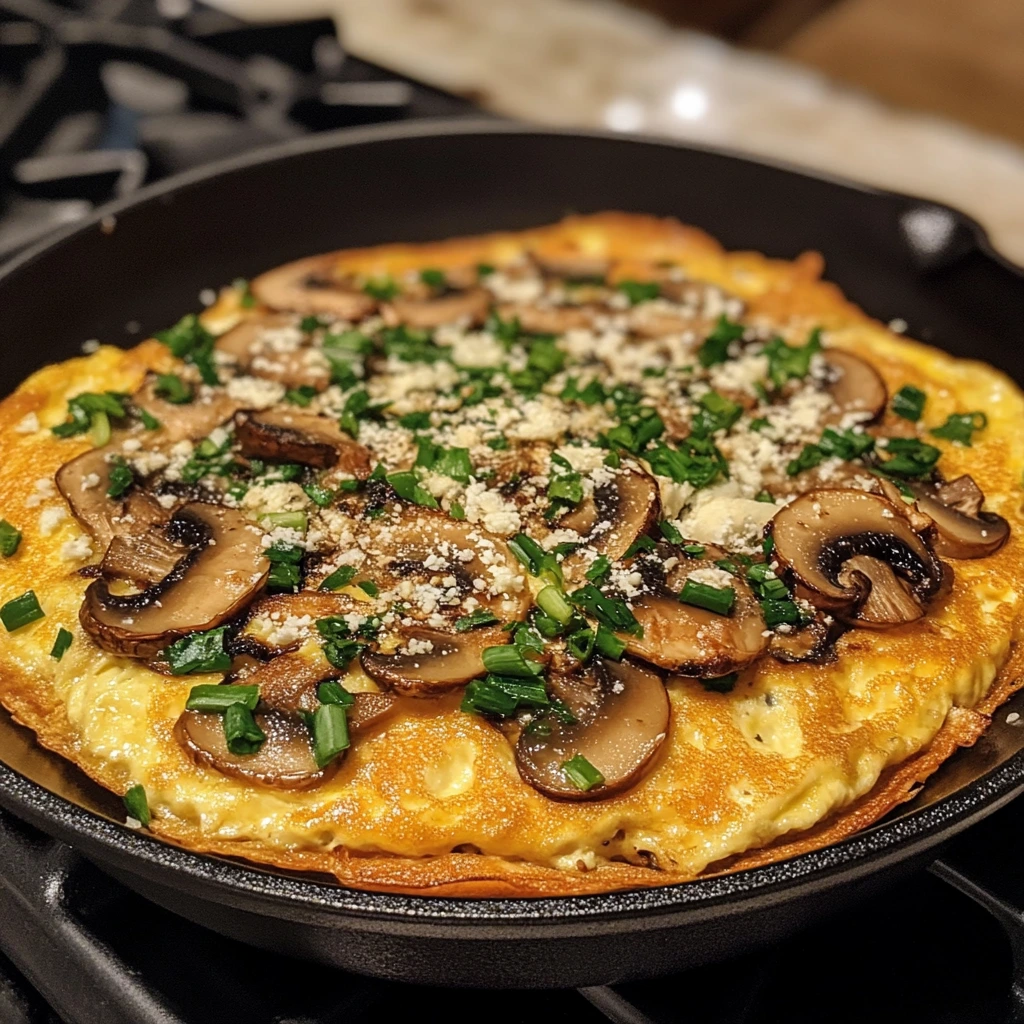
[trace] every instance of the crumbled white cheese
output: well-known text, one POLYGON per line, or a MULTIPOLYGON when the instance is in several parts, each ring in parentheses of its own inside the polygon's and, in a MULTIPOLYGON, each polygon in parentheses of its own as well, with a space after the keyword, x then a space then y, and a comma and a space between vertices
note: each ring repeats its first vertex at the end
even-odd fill
POLYGON ((43 510, 40 514, 39 519, 39 531, 42 536, 51 536, 57 527, 67 516, 66 510, 62 507, 58 506, 54 506, 43 510))
POLYGON ((93 553, 92 542, 87 535, 83 534, 62 544, 60 551, 60 558, 65 561, 80 561, 92 557, 93 553))
POLYGON ((50 498, 56 496, 56 491, 53 479, 46 477, 37 479, 34 484, 33 492, 25 499, 24 505, 28 508, 37 507, 50 498))
POLYGON ((505 500, 497 490, 488 489, 484 483, 474 482, 467 487, 463 504, 467 520, 472 523, 479 523, 488 531, 504 537, 518 532, 521 527, 521 519, 515 505, 505 500))
POLYGON ((239 376, 227 381, 226 389, 228 396, 244 404, 247 408, 258 409, 266 409, 282 400, 286 389, 278 382, 250 376, 239 376))
POLYGON ((30 412, 23 417, 15 426, 15 432, 22 434, 30 434, 39 431, 40 425, 36 412, 30 412))

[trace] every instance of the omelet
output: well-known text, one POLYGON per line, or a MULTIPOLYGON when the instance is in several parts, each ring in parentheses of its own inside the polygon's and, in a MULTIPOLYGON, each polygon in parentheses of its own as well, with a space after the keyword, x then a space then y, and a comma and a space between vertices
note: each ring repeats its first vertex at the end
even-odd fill
POLYGON ((884 816, 955 750, 982 734, 994 709, 1019 685, 1024 395, 1001 372, 921 345, 872 320, 825 280, 817 253, 786 261, 726 250, 699 229, 645 216, 605 212, 517 233, 346 251, 307 258, 222 289, 216 302, 126 352, 110 346, 37 372, 0 404, 0 529, 0 701, 46 745, 125 799, 132 823, 193 850, 332 875, 346 886, 413 893, 544 896, 670 884, 777 859, 840 839, 884 816))

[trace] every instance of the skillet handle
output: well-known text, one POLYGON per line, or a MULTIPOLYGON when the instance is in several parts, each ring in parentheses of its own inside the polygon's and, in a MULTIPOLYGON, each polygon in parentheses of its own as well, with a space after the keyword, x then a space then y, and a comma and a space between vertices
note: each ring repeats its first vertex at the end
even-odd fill
POLYGON ((968 897, 989 913, 1002 927, 1010 943, 1013 962, 1013 982, 1007 1004, 1005 1020, 1014 1024, 1024 1024, 1024 873, 1020 868, 1020 852, 1024 847, 1024 797, 1020 797, 945 846, 928 870, 935 876, 968 897))
POLYGON ((137 974, 108 947, 89 932, 68 908, 67 887, 80 857, 72 849, 48 837, 4 812, 0 812, 0 940, 10 959, 66 1024, 184 1024, 179 1016, 148 992, 137 974))

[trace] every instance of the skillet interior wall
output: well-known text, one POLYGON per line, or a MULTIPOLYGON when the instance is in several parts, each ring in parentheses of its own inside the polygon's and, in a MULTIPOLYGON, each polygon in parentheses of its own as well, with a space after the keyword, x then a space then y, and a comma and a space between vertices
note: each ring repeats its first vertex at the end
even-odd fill
POLYGON ((865 191, 720 154, 611 137, 566 135, 501 126, 431 136, 370 130, 308 140, 234 170, 164 190, 118 213, 112 230, 88 225, 0 279, 0 333, 5 351, 0 388, 5 393, 41 364, 75 355, 86 338, 128 346, 196 307, 198 292, 297 257, 339 247, 521 228, 553 221, 566 214, 612 208, 677 217, 706 229, 728 248, 750 248, 788 259, 811 247, 825 254, 828 277, 878 319, 904 318, 915 335, 962 356, 985 359, 1024 382, 1024 281, 980 250, 972 223, 906 197, 865 191), (922 212, 930 250, 913 247, 904 225, 922 212), (346 137, 349 145, 323 147, 346 137))

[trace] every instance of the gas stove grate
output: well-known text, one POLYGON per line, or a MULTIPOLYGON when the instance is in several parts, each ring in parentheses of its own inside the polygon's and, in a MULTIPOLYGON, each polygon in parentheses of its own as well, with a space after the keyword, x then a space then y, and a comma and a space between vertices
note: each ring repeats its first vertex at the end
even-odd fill
POLYGON ((330 19, 253 26, 186 0, 93 0, 71 7, 44 0, 0 0, 0 259, 89 213, 99 203, 129 194, 145 182, 253 148, 316 131, 412 117, 445 116, 476 113, 469 101, 402 79, 346 54, 330 19))

